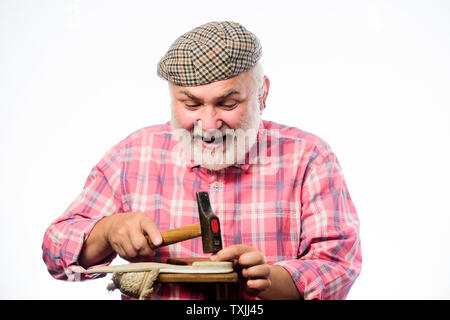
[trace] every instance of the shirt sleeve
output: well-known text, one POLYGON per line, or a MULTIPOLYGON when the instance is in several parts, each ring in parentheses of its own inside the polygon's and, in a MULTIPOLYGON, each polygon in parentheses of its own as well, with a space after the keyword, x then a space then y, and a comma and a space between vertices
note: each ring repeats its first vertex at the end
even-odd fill
MULTIPOLYGON (((80 281, 104 276, 104 274, 94 275, 88 275, 78 261, 84 242, 97 222, 104 217, 120 211, 121 205, 120 188, 114 188, 114 180, 119 180, 120 174, 115 160, 119 154, 112 149, 105 156, 91 171, 81 193, 61 216, 52 222, 45 232, 42 246, 43 254, 43 259, 47 267, 50 274, 56 279, 72 281, 80 281)), ((96 266, 107 265, 116 257, 114 253, 96 266)))
POLYGON ((350 197, 338 160, 328 147, 321 151, 316 147, 310 158, 308 166, 304 174, 301 192, 302 214, 300 241, 298 253, 298 259, 278 262, 277 264, 283 266, 291 275, 299 291, 304 299, 345 299, 350 289, 360 272, 362 259, 361 252, 359 230, 359 220, 353 203, 350 197))

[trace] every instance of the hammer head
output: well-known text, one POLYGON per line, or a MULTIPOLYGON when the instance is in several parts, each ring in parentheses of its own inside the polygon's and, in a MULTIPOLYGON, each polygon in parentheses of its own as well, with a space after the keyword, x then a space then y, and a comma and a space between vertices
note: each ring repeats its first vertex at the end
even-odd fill
POLYGON ((203 253, 213 253, 217 252, 222 249, 222 244, 219 219, 213 212, 210 203, 209 196, 208 192, 196 192, 201 229, 202 237, 203 253))

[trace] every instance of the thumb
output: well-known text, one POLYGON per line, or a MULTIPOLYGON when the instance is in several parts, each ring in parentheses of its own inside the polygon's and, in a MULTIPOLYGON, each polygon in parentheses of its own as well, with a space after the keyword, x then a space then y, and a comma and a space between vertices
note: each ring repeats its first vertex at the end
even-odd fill
POLYGON ((157 227, 155 223, 150 217, 145 217, 148 219, 143 219, 141 222, 141 226, 144 233, 147 234, 146 238, 156 247, 161 245, 163 241, 161 234, 157 227))

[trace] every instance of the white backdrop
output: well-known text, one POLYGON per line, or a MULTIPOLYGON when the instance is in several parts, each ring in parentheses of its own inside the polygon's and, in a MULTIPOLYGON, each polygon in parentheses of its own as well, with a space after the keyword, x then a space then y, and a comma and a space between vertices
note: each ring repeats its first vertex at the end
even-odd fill
POLYGON ((450 1, 234 1, 75 1, 26 1, 0 0, 0 175, 0 299, 120 299, 119 293, 107 293, 105 287, 110 278, 78 283, 57 281, 50 277, 42 260, 41 242, 44 232, 50 222, 62 213, 81 191, 90 170, 110 147, 130 133, 142 127, 167 121, 170 115, 167 84, 156 76, 156 65, 165 51, 180 34, 208 21, 229 20, 240 22, 259 37, 263 46, 262 64, 271 81, 271 90, 263 118, 295 126, 314 133, 326 140, 337 154, 360 217, 363 254, 363 270, 347 298, 352 299, 450 299, 450 195, 450 1))

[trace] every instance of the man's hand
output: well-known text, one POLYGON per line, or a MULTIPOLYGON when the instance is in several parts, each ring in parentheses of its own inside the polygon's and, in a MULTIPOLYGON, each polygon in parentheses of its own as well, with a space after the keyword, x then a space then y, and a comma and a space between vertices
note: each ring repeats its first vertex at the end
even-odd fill
POLYGON ((112 249, 122 258, 131 262, 148 261, 154 256, 154 252, 150 247, 145 237, 147 234, 155 245, 159 245, 162 241, 162 237, 153 220, 144 213, 133 213, 129 212, 127 213, 116 214, 107 218, 105 237, 112 249))
POLYGON ((234 263, 240 270, 242 267, 241 273, 244 280, 246 293, 250 296, 258 296, 264 291, 271 287, 271 281, 270 279, 271 269, 269 265, 265 263, 265 258, 257 249, 244 245, 233 245, 219 251, 216 255, 212 256, 210 260, 217 261, 234 261, 234 263))
POLYGON ((292 299, 294 300, 302 298, 291 276, 287 270, 281 266, 266 264, 266 259, 257 249, 244 245, 233 245, 219 251, 216 255, 211 256, 211 260, 216 261, 233 261, 238 272, 241 268, 241 273, 244 280, 246 293, 250 296, 256 296, 262 299, 269 299, 273 300, 277 299, 288 300, 292 299))
POLYGON ((153 220, 144 213, 135 213, 129 212, 127 213, 121 213, 106 217, 100 220, 93 228, 88 238, 85 242, 79 260, 81 265, 86 268, 100 262, 110 255, 115 252, 122 258, 131 262, 148 261, 154 256, 154 252, 150 247, 144 235, 149 236, 153 243, 157 246, 162 243, 162 237, 153 220))

